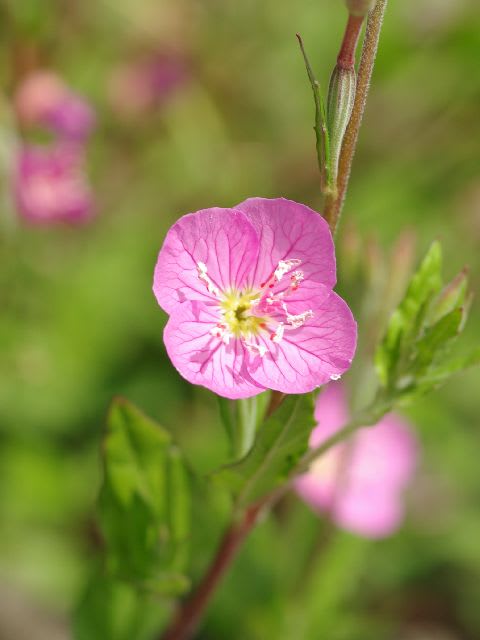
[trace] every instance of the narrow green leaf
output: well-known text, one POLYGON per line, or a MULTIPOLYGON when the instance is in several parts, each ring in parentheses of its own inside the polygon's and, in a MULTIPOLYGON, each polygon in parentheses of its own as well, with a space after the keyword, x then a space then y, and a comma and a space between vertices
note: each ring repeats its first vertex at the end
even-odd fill
POLYGON ((435 388, 444 383, 448 378, 463 372, 475 366, 480 365, 480 347, 477 347, 468 354, 452 358, 442 363, 441 366, 437 367, 426 375, 423 382, 430 385, 435 388))
POLYGON ((170 594, 181 589, 186 582, 186 578, 180 574, 186 558, 186 542, 189 531, 190 502, 188 481, 182 458, 167 432, 125 400, 119 399, 113 403, 109 416, 103 454, 104 468, 104 480, 99 499, 100 519, 107 546, 107 566, 111 574, 142 586, 170 594))
POLYGON ((464 269, 449 283, 444 287, 433 303, 428 315, 429 322, 433 323, 456 308, 464 305, 467 294, 468 287, 467 270, 464 269))
POLYGON ((278 410, 262 425, 252 450, 244 459, 237 463, 224 468, 216 474, 216 478, 230 488, 240 505, 248 504, 267 494, 288 479, 291 472, 295 467, 299 459, 307 451, 309 436, 314 425, 313 410, 313 399, 311 394, 299 396, 288 396, 278 410))
POLYGON ((462 320, 462 309, 457 307, 442 317, 432 326, 427 328, 423 336, 416 344, 416 352, 412 368, 413 375, 420 377, 427 371, 432 364, 439 363, 444 356, 447 355, 452 345, 453 340, 459 335, 459 331, 462 320))
POLYGON ((313 94, 315 106, 315 124, 314 128, 316 137, 316 147, 318 163, 322 180, 322 188, 325 193, 332 192, 335 188, 331 172, 330 139, 327 121, 327 114, 324 101, 320 89, 320 85, 314 74, 305 49, 301 36, 297 33, 297 37, 300 47, 313 94))

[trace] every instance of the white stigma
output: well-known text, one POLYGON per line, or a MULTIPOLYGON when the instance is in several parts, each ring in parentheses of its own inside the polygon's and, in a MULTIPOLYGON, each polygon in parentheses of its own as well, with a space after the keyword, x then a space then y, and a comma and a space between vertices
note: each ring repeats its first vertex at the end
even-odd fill
POLYGON ((197 264, 197 270, 199 279, 206 285, 208 291, 218 297, 221 294, 217 286, 216 286, 208 275, 208 271, 207 267, 204 263, 199 261, 197 264))
POLYGON ((330 376, 330 380, 335 381, 342 379, 340 374, 331 374, 330 376))

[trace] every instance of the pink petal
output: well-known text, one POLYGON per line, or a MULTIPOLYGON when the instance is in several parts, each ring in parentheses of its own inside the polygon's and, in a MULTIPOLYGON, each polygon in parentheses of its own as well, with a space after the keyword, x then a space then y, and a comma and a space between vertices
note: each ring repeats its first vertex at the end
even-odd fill
POLYGON ((209 277, 219 289, 224 290, 233 287, 242 289, 246 282, 248 273, 257 260, 258 250, 258 240, 255 230, 242 213, 233 209, 211 208, 183 216, 169 231, 159 254, 155 269, 153 290, 159 304, 168 313, 173 312, 179 304, 187 300, 199 300, 207 302, 215 300, 215 296, 207 290, 206 284, 199 279, 198 270, 198 262, 207 265, 209 277))
POLYGON ((332 382, 323 389, 318 397, 315 408, 315 418, 319 424, 313 430, 310 439, 310 446, 314 448, 319 446, 328 438, 335 433, 341 428, 346 425, 349 419, 348 407, 343 384, 340 382, 332 382))
POLYGON ((170 359, 181 375, 191 383, 204 386, 221 396, 234 399, 248 397, 261 393, 265 389, 252 380, 245 368, 245 361, 247 354, 240 340, 232 338, 227 346, 220 339, 212 336, 211 332, 220 318, 218 307, 197 302, 186 302, 178 306, 171 315, 164 332, 164 341, 170 359))
POLYGON ((303 262, 299 268, 305 273, 305 277, 332 288, 336 281, 336 266, 333 240, 328 225, 320 214, 306 206, 283 198, 275 199, 251 198, 234 207, 243 212, 254 226, 260 240, 260 250, 258 256, 258 262, 250 275, 249 283, 257 286, 268 279, 281 260, 290 259, 299 259, 303 262))
MULTIPOLYGON (((390 535, 399 527, 403 518, 402 493, 414 473, 418 447, 414 436, 407 423, 395 414, 388 414, 375 426, 359 430, 354 437, 334 447, 312 465, 309 471, 297 480, 295 488, 299 495, 317 512, 328 511, 338 526, 366 537, 375 538, 390 535)), ((313 447, 319 445, 349 421, 348 410, 343 385, 335 382, 328 385, 317 400, 315 416, 319 423, 312 433, 309 444, 313 447)))
MULTIPOLYGON (((355 352, 356 342, 356 325, 350 310, 346 304, 335 292, 329 291, 322 285, 316 284, 318 295, 310 300, 310 308, 315 315, 298 329, 285 331, 283 339, 276 343, 263 333, 258 336, 258 342, 264 345, 267 351, 263 358, 257 357, 250 364, 249 371, 253 379, 262 386, 286 393, 303 393, 308 392, 330 381, 332 376, 340 376, 349 368, 355 352)), ((293 296, 288 302, 289 313, 295 314, 306 310, 304 304, 296 303, 293 296)))
POLYGON ((355 449, 350 472, 352 483, 366 487, 378 484, 380 477, 383 487, 390 487, 394 490, 403 488, 408 482, 414 473, 417 455, 417 444, 414 435, 407 424, 399 417, 394 414, 387 414, 375 427, 368 427, 360 431, 355 438, 355 449))
MULTIPOLYGON (((312 509, 320 513, 328 511, 331 507, 336 494, 337 486, 337 472, 330 472, 322 473, 319 477, 313 470, 307 473, 303 474, 297 478, 294 483, 295 489, 302 499, 310 505, 312 509)), ((336 468, 337 460, 338 456, 336 450, 326 453, 322 458, 322 462, 326 460, 326 464, 336 468)))
POLYGON ((352 487, 338 496, 335 500, 331 516, 338 526, 368 538, 376 538, 385 537, 395 532, 401 524, 404 516, 404 509, 398 492, 386 491, 380 486, 367 488, 352 487))

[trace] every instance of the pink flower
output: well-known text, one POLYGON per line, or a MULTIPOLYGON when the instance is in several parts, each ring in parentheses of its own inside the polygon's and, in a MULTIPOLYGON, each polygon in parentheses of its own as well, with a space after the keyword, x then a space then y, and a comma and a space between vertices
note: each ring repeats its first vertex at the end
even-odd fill
POLYGON ((70 90, 60 77, 50 71, 37 71, 27 76, 16 92, 15 101, 16 111, 21 122, 26 125, 39 125, 47 127, 59 135, 70 140, 82 141, 86 139, 95 125, 95 114, 91 106, 82 97, 70 90))
POLYGON ((36 223, 48 223, 60 221, 80 222, 91 217, 93 210, 93 195, 83 170, 83 155, 77 147, 57 144, 51 147, 27 146, 19 151, 14 177, 14 189, 17 206, 23 216, 36 223))
MULTIPOLYGON (((390 535, 400 526, 404 515, 402 495, 414 473, 418 447, 414 436, 406 422, 395 414, 387 414, 376 426, 362 429, 350 439, 334 447, 314 462, 309 471, 298 479, 295 486, 297 492, 316 512, 329 512, 334 522, 340 527, 368 538, 378 538, 390 535)), ((312 448, 317 447, 347 423, 349 419, 344 391, 340 383, 332 383, 322 392, 317 401, 315 416, 319 424, 312 432, 310 442, 312 448)))
POLYGON ((202 385, 227 398, 246 398, 271 388, 286 393, 305 393, 339 376, 350 367, 356 344, 356 325, 348 306, 332 289, 336 282, 334 247, 328 226, 320 215, 307 207, 285 199, 251 198, 232 209, 212 208, 184 216, 170 229, 159 255, 155 270, 153 290, 160 305, 170 316, 164 335, 167 352, 178 371, 190 382, 202 385))
POLYGON ((123 117, 137 117, 161 107, 169 101, 188 80, 189 72, 185 61, 179 54, 172 53, 159 53, 130 62, 118 67, 112 75, 109 88, 110 100, 114 109, 123 117))

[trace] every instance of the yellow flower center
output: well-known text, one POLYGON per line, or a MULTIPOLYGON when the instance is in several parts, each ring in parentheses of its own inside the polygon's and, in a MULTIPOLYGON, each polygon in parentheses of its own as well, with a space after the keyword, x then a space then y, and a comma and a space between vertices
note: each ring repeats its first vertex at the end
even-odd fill
POLYGON ((230 333, 236 337, 247 337, 257 335, 265 325, 267 318, 253 315, 249 312, 259 298, 259 293, 251 291, 241 292, 232 290, 223 294, 220 304, 223 315, 223 319, 230 333))

